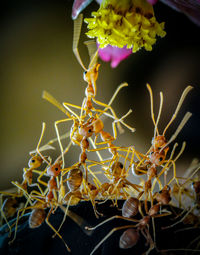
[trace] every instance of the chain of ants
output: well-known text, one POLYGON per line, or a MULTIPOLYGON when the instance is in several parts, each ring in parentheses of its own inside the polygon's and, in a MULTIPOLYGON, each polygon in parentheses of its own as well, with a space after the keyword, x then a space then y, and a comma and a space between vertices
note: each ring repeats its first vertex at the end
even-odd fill
POLYGON ((191 116, 191 112, 186 114, 173 136, 167 141, 165 134, 171 124, 174 120, 186 96, 192 87, 188 86, 184 91, 173 115, 162 134, 157 130, 163 103, 163 94, 160 92, 160 105, 157 118, 155 121, 153 105, 153 95, 150 85, 146 85, 150 95, 151 107, 151 115, 154 126, 154 134, 150 148, 145 154, 136 150, 134 146, 124 147, 114 145, 117 138, 117 131, 122 132, 122 125, 134 132, 134 128, 125 123, 124 119, 130 114, 131 110, 119 119, 111 105, 120 90, 128 85, 124 83, 119 86, 108 104, 96 100, 96 82, 100 65, 96 62, 98 53, 93 50, 92 45, 87 44, 91 59, 88 70, 83 64, 78 53, 78 45, 82 22, 82 15, 74 23, 74 33, 73 48, 75 55, 84 70, 84 79, 87 84, 83 101, 81 106, 65 103, 61 104, 45 90, 42 97, 65 113, 66 118, 55 122, 55 127, 57 138, 48 142, 45 146, 40 147, 46 126, 43 122, 41 135, 35 151, 30 153, 31 157, 28 163, 28 168, 23 168, 23 179, 22 183, 12 182, 17 188, 17 193, 0 192, 6 197, 1 208, 1 216, 7 224, 10 232, 15 227, 14 235, 10 243, 16 239, 18 220, 30 209, 29 224, 30 228, 37 228, 45 221, 54 232, 62 241, 70 253, 70 248, 59 233, 67 215, 72 218, 75 222, 79 222, 79 218, 69 210, 69 206, 77 204, 81 201, 91 201, 96 218, 103 215, 97 211, 96 204, 111 200, 114 206, 118 206, 117 202, 120 198, 125 200, 122 210, 122 216, 113 216, 94 227, 85 229, 86 233, 93 230, 111 220, 117 218, 129 221, 132 225, 121 226, 111 230, 93 250, 92 255, 114 231, 126 229, 121 236, 119 243, 120 248, 129 248, 135 246, 142 234, 149 245, 148 253, 156 247, 154 218, 162 217, 172 213, 162 209, 164 205, 168 205, 175 194, 178 198, 180 207, 182 197, 186 192, 185 186, 192 184, 194 193, 188 192, 194 202, 194 206, 187 211, 183 218, 173 225, 177 224, 192 215, 192 211, 200 205, 200 181, 194 178, 199 168, 199 164, 189 178, 182 178, 183 183, 180 183, 180 179, 176 174, 176 161, 182 153, 185 147, 185 141, 176 157, 174 158, 177 143, 170 149, 170 145, 191 116), (80 147, 80 152, 78 162, 71 166, 65 168, 65 156, 72 145, 80 147), (59 206, 64 212, 64 218, 59 228, 55 229, 48 220, 50 216, 59 206), (57 159, 53 163, 50 156, 44 156, 43 151, 54 148, 50 146, 56 141, 58 142, 61 152, 57 159), (59 124, 69 121, 73 122, 70 132, 65 135, 60 135, 59 124), (112 120, 113 135, 104 130, 103 115, 112 120), (137 183, 133 183, 127 179, 130 169, 136 178, 137 183), (26 204, 20 209, 17 200, 22 197, 26 197, 26 204), (154 227, 154 241, 149 232, 149 226, 151 219, 154 227), (17 213, 16 222, 11 226, 7 219, 17 213), (99 172, 107 178, 108 182, 102 183, 97 176, 99 172), (101 155, 102 150, 107 151, 112 156, 105 160, 101 155), (63 149, 62 140, 68 137, 70 141, 67 147, 63 149), (173 172, 173 177, 167 181, 167 174, 171 168, 173 172), (99 160, 90 159, 91 153, 96 153, 99 160), (133 219, 138 213, 142 216, 140 220, 133 219), (45 176, 49 177, 48 181, 43 180, 45 176), (73 110, 79 110, 79 115, 73 110), (100 170, 95 172, 94 168, 100 170), (68 190, 66 193, 66 185, 68 190))

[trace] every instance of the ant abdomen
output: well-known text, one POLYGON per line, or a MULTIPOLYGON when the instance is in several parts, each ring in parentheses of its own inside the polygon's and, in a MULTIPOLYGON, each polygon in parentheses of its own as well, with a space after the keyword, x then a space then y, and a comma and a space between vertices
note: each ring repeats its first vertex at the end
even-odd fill
POLYGON ((4 213, 6 218, 8 218, 13 217, 16 212, 18 205, 19 205, 17 200, 15 198, 9 197, 11 198, 6 198, 2 206, 2 208, 1 208, 4 213))
POLYGON ((123 169, 124 168, 122 163, 118 161, 119 162, 114 162, 111 167, 111 171, 113 176, 116 177, 120 177, 122 173, 123 169))
POLYGON ((29 227, 32 228, 36 228, 40 226, 44 221, 46 217, 46 213, 44 209, 39 208, 35 208, 37 209, 32 210, 32 212, 30 216, 29 217, 29 227))
POLYGON ((136 198, 131 197, 127 199, 124 203, 122 209, 122 216, 129 218, 130 218, 134 216, 138 213, 139 202, 140 201, 136 198))
POLYGON ((83 178, 83 174, 81 170, 78 168, 74 168, 76 169, 73 169, 68 172, 67 179, 70 179, 67 182, 68 188, 71 190, 69 191, 74 191, 76 190, 81 186, 83 178))
POLYGON ((123 249, 126 249, 131 248, 136 245, 139 239, 140 235, 137 229, 127 229, 121 236, 119 242, 119 247, 123 249))

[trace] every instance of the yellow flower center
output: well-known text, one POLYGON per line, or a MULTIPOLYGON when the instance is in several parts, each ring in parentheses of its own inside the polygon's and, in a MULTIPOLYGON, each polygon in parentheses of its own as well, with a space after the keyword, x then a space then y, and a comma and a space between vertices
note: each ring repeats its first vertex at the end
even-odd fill
POLYGON ((150 52, 152 50, 152 46, 156 41, 156 36, 164 37, 167 34, 164 30, 164 22, 159 24, 156 20, 154 14, 153 7, 145 0, 103 0, 99 9, 97 12, 92 12, 92 18, 86 18, 85 21, 88 25, 89 30, 86 34, 91 38, 97 37, 97 40, 100 45, 100 48, 104 48, 109 44, 121 48, 127 45, 127 48, 132 48, 133 53, 143 47, 150 52))

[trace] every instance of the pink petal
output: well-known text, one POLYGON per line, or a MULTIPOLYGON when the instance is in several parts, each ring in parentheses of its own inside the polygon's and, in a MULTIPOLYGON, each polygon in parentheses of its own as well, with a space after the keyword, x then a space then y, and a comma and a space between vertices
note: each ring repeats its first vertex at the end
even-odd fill
POLYGON ((99 55, 102 60, 106 62, 112 61, 111 62, 111 67, 113 68, 117 67, 120 62, 125 59, 132 53, 132 49, 127 49, 126 47, 120 48, 115 47, 110 45, 109 45, 106 47, 101 49, 100 47, 99 50, 99 55))
POLYGON ((72 19, 76 19, 80 12, 92 2, 92 0, 74 0, 73 6, 72 9, 72 19))
POLYGON ((192 21, 198 25, 200 25, 200 0, 160 0, 164 3, 168 5, 174 9, 178 11, 180 11, 187 15, 192 21))
POLYGON ((156 2, 159 0, 147 0, 149 3, 153 5, 157 3, 156 2))

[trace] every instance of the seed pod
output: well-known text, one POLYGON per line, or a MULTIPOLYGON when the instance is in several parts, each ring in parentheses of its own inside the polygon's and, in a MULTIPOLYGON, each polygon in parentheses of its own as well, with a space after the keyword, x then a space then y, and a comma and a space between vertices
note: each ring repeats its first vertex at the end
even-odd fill
POLYGON ((46 213, 44 209, 35 208, 37 209, 33 209, 32 212, 29 217, 29 227, 32 228, 36 228, 40 226, 44 221, 46 216, 46 213))
POLYGON ((68 172, 67 179, 70 179, 67 182, 68 188, 71 190, 69 191, 74 191, 76 190, 81 186, 83 178, 83 174, 81 170, 78 168, 74 168, 76 169, 73 169, 68 172))
POLYGON ((134 216, 138 213, 139 202, 140 201, 136 198, 131 197, 127 199, 124 203, 122 209, 122 216, 129 218, 130 218, 134 216))
POLYGON ((128 229, 121 235, 119 243, 119 247, 122 249, 126 249, 131 248, 136 245, 138 241, 140 236, 138 231, 135 229, 128 229))

